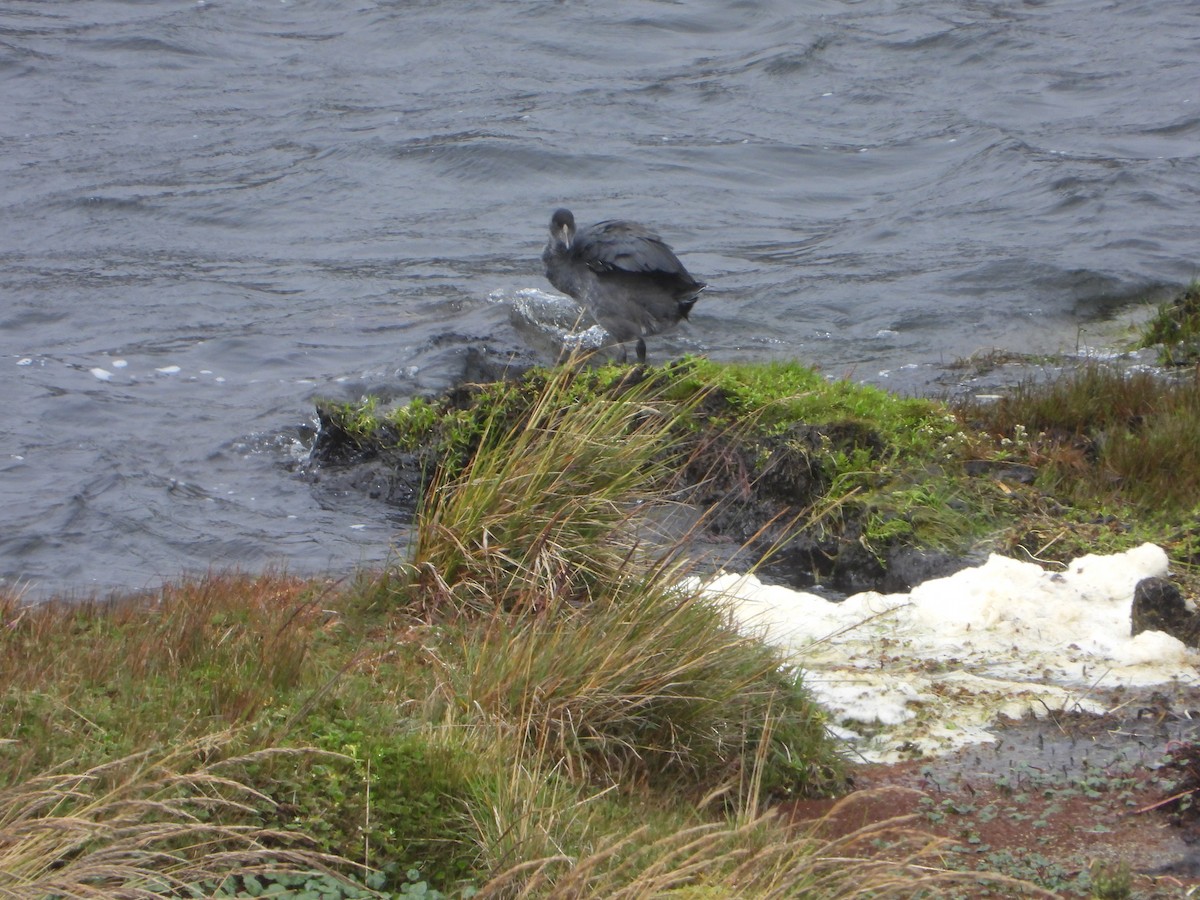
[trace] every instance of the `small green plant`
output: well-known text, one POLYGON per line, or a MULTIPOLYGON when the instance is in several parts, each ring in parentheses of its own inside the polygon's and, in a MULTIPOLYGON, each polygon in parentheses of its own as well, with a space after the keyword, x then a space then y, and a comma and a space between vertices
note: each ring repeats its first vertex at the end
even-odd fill
POLYGON ((317 837, 326 849, 387 873, 387 887, 400 888, 397 879, 416 869, 438 885, 449 885, 469 878, 475 858, 473 832, 467 812, 478 768, 472 751, 455 741, 453 732, 419 728, 415 722, 405 732, 403 721, 389 727, 361 719, 310 720, 305 729, 318 736, 318 745, 337 754, 329 759, 299 758, 289 772, 277 766, 259 773, 262 789, 287 806, 291 827, 317 837))
POLYGON ((1140 347, 1158 347, 1160 364, 1167 366, 1193 365, 1200 360, 1200 281, 1195 281, 1175 299, 1160 306, 1157 313, 1145 326, 1138 343, 1140 347))
POLYGON ((1092 900, 1126 900, 1132 896, 1132 877, 1129 864, 1123 861, 1107 862, 1100 860, 1093 860, 1089 868, 1089 877, 1092 900))
POLYGON ((202 883, 191 890, 180 892, 184 897, 207 898, 274 898, 280 900, 377 900, 379 896, 376 892, 345 878, 322 873, 256 871, 238 875, 230 875, 218 881, 202 883))
POLYGON ((335 422, 346 439, 361 445, 377 437, 383 423, 380 414, 378 397, 364 396, 357 401, 342 403, 321 401, 317 404, 319 416, 327 422, 335 422))

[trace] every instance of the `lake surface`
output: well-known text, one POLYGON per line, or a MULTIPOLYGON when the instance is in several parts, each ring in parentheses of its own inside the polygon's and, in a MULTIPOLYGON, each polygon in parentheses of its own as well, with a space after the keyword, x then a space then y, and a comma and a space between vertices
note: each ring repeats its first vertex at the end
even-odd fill
POLYGON ((513 306, 546 286, 538 260, 552 209, 567 204, 581 222, 628 216, 658 228, 695 276, 710 283, 686 328, 650 342, 651 361, 690 351, 729 361, 796 357, 830 374, 915 391, 932 388, 941 365, 979 350, 1053 351, 1076 347, 1091 324, 1200 274, 1200 6, 1195 0, 988 2, 978 0, 625 2, 524 0, 421 2, 9 0, 0 16, 0 578, 34 598, 144 588, 209 567, 343 573, 404 551, 404 528, 366 498, 320 492, 297 472, 312 439, 314 399, 434 393, 459 376, 468 348, 511 342, 513 306))

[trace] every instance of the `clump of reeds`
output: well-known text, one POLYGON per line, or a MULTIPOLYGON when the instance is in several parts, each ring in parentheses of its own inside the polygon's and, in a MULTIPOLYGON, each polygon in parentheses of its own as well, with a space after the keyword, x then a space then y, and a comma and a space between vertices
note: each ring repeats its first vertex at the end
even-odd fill
POLYGON ((825 729, 825 717, 777 651, 730 628, 712 602, 696 593, 668 593, 659 586, 643 586, 614 598, 599 599, 585 610, 557 604, 542 615, 516 618, 496 615, 463 627, 458 652, 442 657, 445 690, 463 714, 472 711, 513 723, 531 744, 551 753, 567 776, 600 783, 646 783, 695 796, 744 791, 756 751, 767 753, 766 791, 780 795, 836 789, 843 766, 825 729))
POLYGON ((1161 305, 1156 314, 1144 327, 1139 343, 1140 347, 1158 347, 1160 363, 1167 366, 1193 365, 1200 361, 1200 280, 1191 284, 1174 299, 1161 305))
POLYGON ((632 380, 616 389, 579 396, 572 369, 565 366, 550 375, 525 414, 514 420, 499 413, 484 421, 476 450, 463 468, 445 467, 435 479, 420 510, 413 563, 428 590, 459 601, 480 601, 487 607, 543 606, 558 599, 578 604, 615 589, 630 570, 626 564, 639 550, 639 531, 635 526, 648 504, 662 503, 681 460, 675 434, 688 409, 701 399, 699 393, 681 403, 662 400, 652 379, 632 380))

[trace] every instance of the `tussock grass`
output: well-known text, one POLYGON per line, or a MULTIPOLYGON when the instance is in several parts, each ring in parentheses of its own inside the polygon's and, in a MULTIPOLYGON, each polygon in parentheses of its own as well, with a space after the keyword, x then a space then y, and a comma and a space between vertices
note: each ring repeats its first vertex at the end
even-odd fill
POLYGON ((550 376, 525 420, 486 427, 470 464, 436 480, 420 513, 414 567, 420 588, 461 621, 460 652, 441 659, 446 694, 459 712, 519 722, 532 744, 551 752, 569 777, 606 783, 635 779, 673 787, 687 782, 694 793, 725 792, 742 777, 744 759, 753 759, 759 740, 775 733, 769 788, 782 791, 831 786, 840 768, 824 730, 824 719, 773 649, 732 629, 714 603, 678 587, 687 571, 675 544, 644 546, 641 524, 648 510, 669 502, 675 472, 685 466, 678 434, 705 393, 697 390, 672 403, 654 380, 631 381, 615 392, 579 397, 572 372, 566 368, 550 376))
POLYGON ((420 511, 413 563, 426 590, 462 601, 475 600, 486 606, 538 608, 559 599, 578 604, 619 588, 628 562, 640 550, 637 523, 641 505, 662 502, 681 460, 675 435, 680 423, 703 395, 697 392, 680 405, 663 401, 653 380, 632 381, 606 393, 580 396, 572 369, 565 367, 551 374, 525 415, 514 420, 499 412, 508 406, 500 402, 483 425, 475 452, 462 470, 454 459, 437 474, 420 511))
POLYGON ((660 589, 602 601, 585 610, 556 607, 541 616, 514 621, 497 616, 466 630, 455 664, 444 667, 448 691, 464 714, 472 710, 513 723, 530 743, 551 755, 567 776, 592 783, 645 783, 692 796, 736 794, 744 790, 754 756, 761 744, 770 757, 765 790, 773 794, 828 790, 839 785, 842 766, 825 731, 825 717, 775 650, 728 627, 718 609, 697 595, 667 595, 660 589))
POLYGON ((1195 281, 1171 301, 1160 306, 1155 316, 1146 324, 1137 346, 1144 347, 1158 347, 1160 364, 1169 366, 1182 365, 1193 365, 1200 361, 1200 281, 1195 281))

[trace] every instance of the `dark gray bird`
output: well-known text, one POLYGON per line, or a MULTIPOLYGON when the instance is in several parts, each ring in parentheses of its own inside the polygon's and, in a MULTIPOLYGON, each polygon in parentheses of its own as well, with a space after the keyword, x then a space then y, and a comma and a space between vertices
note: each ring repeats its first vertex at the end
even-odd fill
POLYGON ((659 235, 642 225, 625 220, 606 220, 577 232, 574 214, 562 207, 554 212, 549 225, 550 238, 542 255, 546 276, 554 287, 583 304, 597 322, 609 332, 615 342, 623 344, 635 339, 638 362, 646 362, 645 336, 659 334, 685 320, 705 284, 694 279, 659 235))

